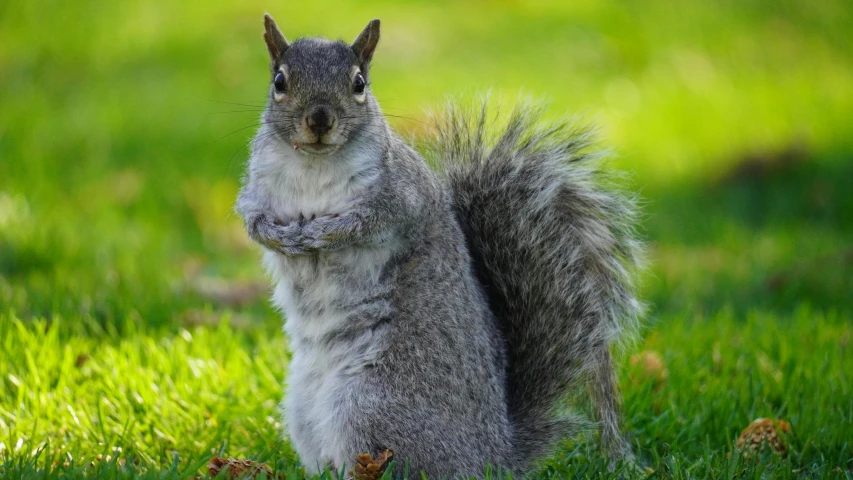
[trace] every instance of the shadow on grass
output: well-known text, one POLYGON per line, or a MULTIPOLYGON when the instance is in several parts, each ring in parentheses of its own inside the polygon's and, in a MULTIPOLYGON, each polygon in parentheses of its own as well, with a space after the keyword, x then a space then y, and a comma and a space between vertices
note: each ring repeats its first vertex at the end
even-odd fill
POLYGON ((701 185, 678 185, 651 198, 646 224, 651 246, 652 277, 648 282, 646 295, 660 313, 683 311, 706 314, 729 306, 742 313, 757 308, 788 312, 803 301, 820 310, 849 310, 853 296, 853 160, 840 152, 819 157, 800 150, 787 150, 777 154, 753 155, 747 157, 729 174, 701 185))

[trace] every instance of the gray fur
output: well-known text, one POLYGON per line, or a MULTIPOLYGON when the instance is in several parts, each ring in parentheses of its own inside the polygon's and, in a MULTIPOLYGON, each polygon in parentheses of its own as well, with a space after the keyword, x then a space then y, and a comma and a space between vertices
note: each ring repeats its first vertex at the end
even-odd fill
POLYGON ((518 446, 525 456, 537 457, 548 451, 559 438, 571 432, 574 420, 564 421, 551 413, 577 387, 587 382, 602 432, 602 443, 615 458, 631 450, 618 431, 618 396, 608 346, 614 341, 637 331, 642 305, 636 300, 630 274, 639 261, 640 246, 633 231, 635 203, 613 186, 596 156, 582 152, 590 145, 590 132, 565 122, 542 126, 540 109, 520 105, 511 114, 501 130, 494 127, 501 122, 484 108, 450 106, 439 124, 434 155, 441 160, 453 194, 456 213, 465 233, 482 283, 507 340, 509 365, 508 380, 509 407, 519 435, 529 439, 518 446))
POLYGON ((482 475, 487 464, 500 465, 520 473, 549 451, 560 436, 573 433, 581 422, 555 413, 564 397, 591 378, 604 443, 616 457, 629 451, 618 430, 618 403, 607 346, 620 332, 635 325, 638 309, 628 273, 637 246, 630 235, 630 203, 600 185, 592 162, 577 152, 584 139, 562 128, 540 130, 525 109, 514 116, 494 147, 489 147, 486 116, 471 117, 454 110, 440 128, 436 152, 447 168, 441 176, 389 129, 368 85, 364 94, 353 94, 354 74, 366 77, 379 33, 379 21, 372 21, 352 45, 320 39, 301 39, 288 44, 270 17, 266 22, 272 77, 287 72, 286 93, 272 87, 237 204, 251 238, 264 247, 264 262, 275 281, 274 303, 283 310, 293 353, 283 407, 291 441, 308 471, 348 468, 359 454, 391 449, 400 463, 434 476, 482 475), (329 113, 330 131, 313 131, 307 117, 319 104, 329 113))

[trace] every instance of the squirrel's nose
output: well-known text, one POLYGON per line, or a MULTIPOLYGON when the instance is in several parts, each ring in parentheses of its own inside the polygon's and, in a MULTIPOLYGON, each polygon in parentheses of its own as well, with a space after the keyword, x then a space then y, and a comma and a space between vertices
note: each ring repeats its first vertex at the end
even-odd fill
POLYGON ((323 136, 333 128, 335 120, 334 116, 326 106, 318 106, 311 109, 305 118, 306 123, 308 127, 318 138, 323 136))

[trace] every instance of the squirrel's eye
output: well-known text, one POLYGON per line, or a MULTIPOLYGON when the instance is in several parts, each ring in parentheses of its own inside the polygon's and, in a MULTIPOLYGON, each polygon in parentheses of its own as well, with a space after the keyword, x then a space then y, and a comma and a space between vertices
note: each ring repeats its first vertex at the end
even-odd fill
POLYGON ((286 87, 285 80, 284 76, 282 72, 278 72, 274 79, 274 85, 277 92, 281 93, 285 92, 286 87))
POLYGON ((365 87, 365 82, 364 78, 360 72, 355 77, 353 87, 353 94, 363 94, 365 87))

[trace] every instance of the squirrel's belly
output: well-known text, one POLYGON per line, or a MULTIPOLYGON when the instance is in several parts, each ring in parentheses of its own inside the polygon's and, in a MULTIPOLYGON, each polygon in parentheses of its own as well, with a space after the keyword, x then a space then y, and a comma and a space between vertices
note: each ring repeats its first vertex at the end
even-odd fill
POLYGON ((345 385, 335 379, 337 369, 330 359, 310 352, 303 348, 294 351, 289 367, 287 391, 283 405, 283 412, 289 436, 303 463, 311 470, 315 468, 322 469, 326 464, 333 463, 334 459, 330 450, 336 450, 335 445, 342 442, 342 435, 336 430, 340 428, 340 418, 336 418, 345 404, 344 399, 348 396, 340 389, 345 385))
POLYGON ((380 299, 388 297, 390 286, 381 274, 393 253, 390 249, 353 249, 314 256, 287 256, 269 251, 264 254, 264 262, 274 279, 275 286, 271 301, 285 313, 285 330, 292 339, 301 337, 318 341, 330 333, 361 322, 370 322, 370 318, 386 314, 390 307, 380 299))
POLYGON ((291 340, 292 355, 288 369, 287 390, 283 404, 284 416, 290 438, 305 466, 315 473, 327 465, 342 465, 353 461, 353 440, 361 438, 353 429, 353 424, 361 417, 356 400, 364 394, 366 379, 372 372, 384 348, 387 326, 367 319, 381 317, 381 306, 353 315, 352 311, 338 310, 329 305, 327 312, 308 314, 297 306, 288 316, 285 327, 291 340), (368 325, 358 325, 366 320, 368 325))
POLYGON ((357 417, 354 400, 358 383, 345 364, 349 362, 349 356, 340 357, 333 352, 321 351, 312 347, 295 349, 289 368, 287 392, 283 404, 283 412, 289 436, 303 463, 311 472, 329 465, 339 465, 351 461, 352 455, 350 446, 352 442, 350 432, 353 419, 357 417))

